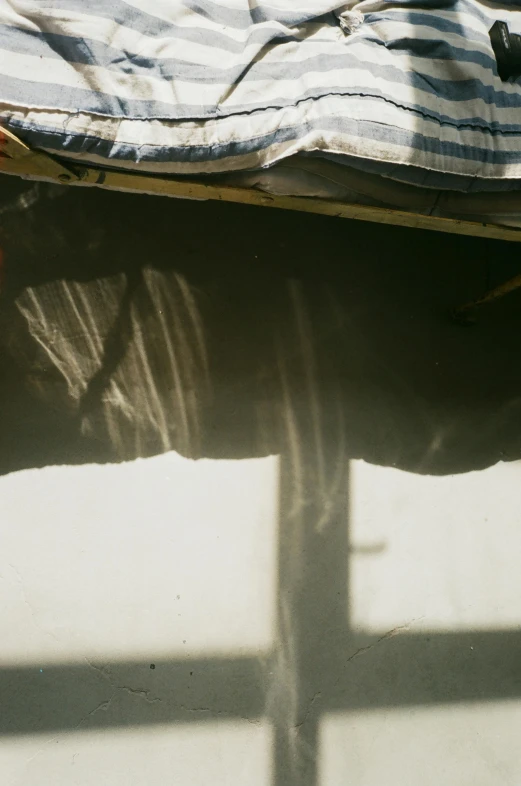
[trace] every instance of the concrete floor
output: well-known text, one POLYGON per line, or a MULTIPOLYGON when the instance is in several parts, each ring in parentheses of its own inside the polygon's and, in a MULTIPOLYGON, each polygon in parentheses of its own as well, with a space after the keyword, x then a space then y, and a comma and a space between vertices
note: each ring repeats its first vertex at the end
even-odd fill
POLYGON ((0 181, 0 246, 3 252, 0 334, 0 765, 1 784, 70 786, 212 785, 293 786, 520 786, 518 731, 521 720, 521 467, 520 293, 488 309, 474 328, 458 328, 447 318, 447 309, 516 272, 514 245, 252 208, 42 186, 6 178, 0 181))

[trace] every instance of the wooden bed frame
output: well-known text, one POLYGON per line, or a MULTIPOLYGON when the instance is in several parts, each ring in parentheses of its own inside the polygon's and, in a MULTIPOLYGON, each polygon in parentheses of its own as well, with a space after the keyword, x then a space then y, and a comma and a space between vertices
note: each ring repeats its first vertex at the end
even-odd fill
POLYGON ((1 129, 0 134, 0 172, 31 178, 42 178, 64 185, 88 185, 175 197, 232 202, 285 209, 345 218, 502 240, 521 242, 521 229, 508 228, 496 225, 442 217, 422 215, 394 209, 366 206, 310 197, 276 196, 251 188, 243 188, 208 184, 197 180, 177 179, 171 176, 161 176, 118 171, 63 161, 41 152, 32 150, 7 129, 1 129))
MULTIPOLYGON (((63 185, 89 185, 118 190, 200 200, 215 200, 278 208, 372 222, 517 242, 521 242, 521 229, 508 228, 492 224, 433 216, 428 216, 393 209, 358 205, 319 198, 270 195, 252 188, 240 188, 154 175, 125 172, 66 162, 42 152, 33 150, 6 129, 0 129, 0 172, 36 179, 43 179, 63 185)), ((521 274, 485 293, 482 297, 458 307, 452 312, 455 320, 462 324, 473 322, 476 309, 499 298, 521 287, 521 274)))

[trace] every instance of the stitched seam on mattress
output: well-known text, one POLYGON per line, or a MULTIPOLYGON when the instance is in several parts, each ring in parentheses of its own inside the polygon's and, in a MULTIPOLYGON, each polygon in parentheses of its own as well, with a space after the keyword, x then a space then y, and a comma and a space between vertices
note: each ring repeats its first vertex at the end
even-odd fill
MULTIPOLYGON (((166 124, 176 124, 192 122, 206 122, 224 120, 234 117, 246 117, 258 113, 273 111, 282 111, 296 107, 303 103, 322 100, 331 97, 353 97, 380 100, 406 112, 419 115, 430 122, 435 123, 440 127, 450 127, 460 130, 468 129, 481 131, 492 136, 521 136, 521 130, 511 131, 500 128, 494 129, 480 123, 461 122, 446 120, 440 120, 427 111, 419 108, 408 107, 387 96, 358 92, 343 92, 339 91, 301 99, 287 106, 270 105, 265 107, 203 117, 170 118, 164 117, 135 118, 82 111, 81 114, 89 117, 113 120, 119 122, 146 122, 150 120, 160 121, 166 124)), ((49 107, 39 107, 9 104, 10 111, 59 112, 63 114, 67 114, 66 110, 49 107)), ((378 120, 367 118, 360 118, 361 121, 392 127, 398 127, 391 123, 383 123, 378 120)), ((69 133, 66 135, 96 139, 100 137, 82 134, 69 133)), ((58 130, 48 132, 51 136, 61 135, 58 130)), ((260 134, 249 139, 259 138, 265 134, 260 134)), ((39 133, 48 133, 43 128, 39 133)), ((164 145, 151 145, 150 146, 164 147, 164 145)), ((70 116, 75 117, 72 112, 70 116)), ((128 146, 139 146, 130 144, 128 146)))

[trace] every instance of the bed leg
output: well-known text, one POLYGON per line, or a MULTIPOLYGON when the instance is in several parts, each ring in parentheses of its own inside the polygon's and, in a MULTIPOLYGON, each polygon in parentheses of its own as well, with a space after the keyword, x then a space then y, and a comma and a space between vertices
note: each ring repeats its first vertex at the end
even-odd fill
POLYGON ((453 319, 460 324, 466 325, 474 323, 476 319, 475 313, 477 309, 489 303, 501 298, 515 290, 521 288, 521 273, 487 292, 482 296, 475 300, 453 309, 452 314, 453 319))

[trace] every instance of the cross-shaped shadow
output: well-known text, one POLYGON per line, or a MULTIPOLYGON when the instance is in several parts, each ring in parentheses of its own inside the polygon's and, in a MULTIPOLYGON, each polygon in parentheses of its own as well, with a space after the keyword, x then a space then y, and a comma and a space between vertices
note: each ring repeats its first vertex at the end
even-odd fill
MULTIPOLYGON (((521 668, 515 654, 521 647, 521 631, 499 631, 363 636, 350 629, 348 611, 348 470, 344 464, 338 494, 321 529, 316 528, 323 509, 311 492, 306 504, 281 518, 279 532, 278 626, 272 651, 260 655, 156 660, 152 672, 148 661, 112 662, 109 670, 95 663, 3 667, 0 671, 0 735, 20 735, 184 723, 201 723, 219 719, 268 720, 274 728, 274 786, 318 784, 320 722, 326 713, 521 698, 521 668)), ((290 458, 282 465, 281 500, 283 511, 295 495, 295 475, 290 458)))
MULTIPOLYGON (((417 634, 404 630, 365 634, 353 626, 349 609, 350 513, 349 461, 356 456, 420 471, 450 472, 487 466, 497 459, 504 434, 519 422, 512 406, 498 428, 496 401, 515 403, 519 386, 517 367, 501 384, 501 391, 485 389, 491 370, 469 355, 483 342, 487 363, 497 350, 497 334, 458 338, 439 322, 421 322, 429 308, 442 308, 441 286, 432 270, 418 274, 413 260, 396 258, 393 274, 362 254, 366 237, 352 230, 350 243, 358 249, 348 273, 335 267, 317 272, 318 234, 334 225, 317 218, 294 245, 293 252, 305 264, 307 245, 315 265, 308 278, 288 259, 282 273, 273 270, 287 258, 283 249, 273 263, 274 241, 301 227, 296 217, 274 216, 260 251, 272 266, 265 271, 254 262, 244 274, 241 240, 219 272, 200 265, 201 249, 190 258, 187 235, 179 232, 177 251, 186 250, 188 261, 176 260, 174 277, 167 273, 159 287, 140 261, 137 272, 118 278, 122 265, 105 249, 103 255, 114 267, 108 272, 100 261, 69 285, 63 261, 49 274, 21 268, 7 312, 17 330, 21 325, 55 357, 42 371, 51 386, 54 359, 81 404, 70 413, 76 448, 83 445, 80 463, 97 454, 100 433, 113 437, 112 450, 99 455, 106 460, 131 447, 135 455, 156 453, 171 448, 216 457, 278 454, 281 458, 276 634, 272 649, 255 656, 155 660, 153 671, 147 661, 113 662, 108 670, 98 663, 0 668, 0 735, 22 735, 54 731, 123 728, 171 723, 198 723, 221 718, 268 719, 274 730, 273 786, 315 786, 319 781, 320 723, 328 713, 380 708, 520 698, 521 668, 512 654, 521 646, 519 630, 417 634), (144 379, 131 364, 125 373, 124 358, 141 325, 142 361, 161 371, 151 397, 159 400, 178 383, 166 379, 168 346, 176 347, 182 393, 175 398, 175 434, 161 428, 161 404, 154 408, 136 443, 137 420, 126 431, 115 420, 103 421, 104 396, 115 379, 122 396, 144 379), (206 357, 213 357, 212 404, 196 398, 206 383, 206 357), (450 368, 440 379, 423 358, 437 350, 450 368), (199 287, 211 303, 201 308, 207 343, 201 345, 196 301, 199 287), (408 315, 396 317, 385 298, 390 289, 396 312, 412 301, 413 329, 408 315), (51 344, 46 345, 43 315, 55 314, 51 344), (170 314, 173 331, 166 334, 158 313, 170 314), (442 426, 447 438, 439 449, 432 440, 442 426), (85 364, 77 378, 70 372, 80 354, 85 364), (472 400, 477 406, 462 416, 459 402, 472 400), (79 435, 85 423, 96 435, 92 442, 79 435), (81 353, 73 354, 79 321, 81 353), (413 346, 414 366, 404 349, 406 340, 413 346), (473 432, 476 421, 482 423, 481 440, 473 432), (427 344, 414 357, 415 341, 427 344), (366 306, 364 290, 374 290, 366 306), (60 333, 59 314, 68 325, 60 333), (255 403, 241 413, 247 399, 255 403)), ((25 367, 5 385, 4 398, 15 414, 5 429, 8 444, 14 445, 35 397, 12 399, 28 367, 36 375, 42 370, 26 343, 25 367)), ((210 223, 205 239, 197 238, 205 254, 224 243, 228 225, 207 206, 181 206, 179 216, 204 216, 210 223)), ((33 453, 3 454, 4 470, 51 462, 53 442, 36 460, 33 453)), ((43 435, 70 416, 47 405, 41 407, 43 435)), ((452 274, 451 259, 438 275, 452 298, 463 286, 452 274)), ((238 209, 246 237, 259 217, 238 209)), ((156 236, 169 219, 162 213, 155 220, 156 236)), ((344 235, 337 226, 331 230, 340 248, 344 235)), ((5 359, 13 358, 12 345, 4 340, 5 359)), ((506 335, 503 352, 512 350, 512 336, 506 335)), ((440 239, 432 242, 438 254, 445 247, 440 239)))

